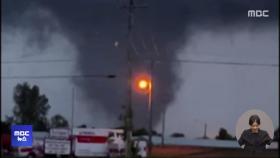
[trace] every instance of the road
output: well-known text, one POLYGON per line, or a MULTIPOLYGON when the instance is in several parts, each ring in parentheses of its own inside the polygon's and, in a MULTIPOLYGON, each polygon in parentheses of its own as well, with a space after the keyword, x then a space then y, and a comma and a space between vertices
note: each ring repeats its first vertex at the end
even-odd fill
MULTIPOLYGON (((167 145, 165 146, 154 146, 152 150, 152 157, 155 158, 215 158, 240 158, 244 157, 253 158, 259 157, 266 158, 277 158, 278 156, 278 149, 268 150, 265 153, 256 155, 251 155, 247 153, 242 149, 219 148, 200 147, 196 146, 185 146, 171 145, 167 145)), ((14 158, 11 156, 4 156, 4 158, 14 158)))
POLYGON ((230 149, 216 148, 212 148, 189 146, 176 146, 172 145, 174 146, 163 146, 165 147, 158 146, 153 148, 152 153, 153 157, 158 158, 200 158, 215 157, 220 158, 227 157, 231 158, 252 157, 270 157, 274 158, 278 157, 278 150, 267 150, 265 153, 254 155, 247 153, 242 149, 230 149))

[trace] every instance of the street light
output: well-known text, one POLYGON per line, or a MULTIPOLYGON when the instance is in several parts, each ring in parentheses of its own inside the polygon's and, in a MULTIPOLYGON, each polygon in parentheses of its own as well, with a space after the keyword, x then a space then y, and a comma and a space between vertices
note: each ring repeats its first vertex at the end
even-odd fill
POLYGON ((142 89, 147 89, 148 88, 148 84, 150 84, 145 80, 140 80, 138 84, 139 88, 142 89))
POLYGON ((147 93, 149 93, 151 89, 151 82, 150 81, 145 79, 142 79, 138 81, 138 88, 144 92, 147 93))
POLYGON ((142 73, 144 74, 137 74, 134 79, 134 89, 137 93, 146 94, 150 93, 151 89, 152 91, 152 86, 151 79, 150 75, 146 74, 142 73))
POLYGON ((137 88, 138 92, 140 92, 144 93, 148 95, 148 104, 149 120, 149 137, 148 141, 149 153, 149 157, 151 157, 152 138, 152 81, 151 76, 147 75, 141 75, 143 76, 139 76, 136 78, 137 88))

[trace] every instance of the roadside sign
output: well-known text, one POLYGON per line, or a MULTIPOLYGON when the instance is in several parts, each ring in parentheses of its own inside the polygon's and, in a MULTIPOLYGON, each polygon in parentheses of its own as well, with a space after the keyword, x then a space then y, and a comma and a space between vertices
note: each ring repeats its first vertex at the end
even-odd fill
POLYGON ((69 155, 70 153, 71 148, 71 144, 69 140, 65 140, 49 139, 45 139, 45 154, 49 154, 62 155, 69 155))
POLYGON ((67 139, 68 138, 70 134, 70 130, 69 129, 57 128, 52 128, 54 129, 50 129, 50 137, 60 138, 64 138, 67 139))

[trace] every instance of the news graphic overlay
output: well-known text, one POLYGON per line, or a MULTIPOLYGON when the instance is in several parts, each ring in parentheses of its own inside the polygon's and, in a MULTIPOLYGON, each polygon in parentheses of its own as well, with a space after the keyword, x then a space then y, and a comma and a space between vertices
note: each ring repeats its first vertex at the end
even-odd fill
POLYGON ((249 146, 262 146, 266 148, 269 148, 270 143, 271 143, 274 136, 274 130, 273 123, 271 119, 264 111, 256 109, 252 109, 242 114, 238 120, 236 126, 236 137, 239 144, 241 148, 246 149, 246 143, 248 147, 249 146), (242 143, 242 140, 246 140, 246 142, 242 143), (240 145, 241 142, 242 145, 240 145))
POLYGON ((12 145, 13 147, 17 147, 32 146, 33 139, 32 136, 32 125, 12 125, 11 130, 11 139, 12 145))

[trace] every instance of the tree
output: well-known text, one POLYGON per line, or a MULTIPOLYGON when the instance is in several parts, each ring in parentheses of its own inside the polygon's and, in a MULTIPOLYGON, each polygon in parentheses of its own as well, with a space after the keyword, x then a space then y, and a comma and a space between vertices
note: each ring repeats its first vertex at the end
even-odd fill
POLYGON ((120 129, 125 130, 125 127, 123 126, 118 126, 113 129, 120 129))
POLYGON ((178 138, 184 137, 186 136, 182 133, 178 133, 176 132, 172 134, 171 133, 171 137, 178 138))
POLYGON ((162 136, 162 134, 157 132, 158 131, 152 130, 152 135, 155 136, 162 136))
POLYGON ((1 150, 8 150, 10 152, 12 151, 11 140, 10 131, 11 133, 10 129, 11 131, 10 127, 11 129, 11 124, 8 122, 2 122, 1 120, 1 142, 0 144, 1 150))
POLYGON ((6 134, 10 133, 10 128, 11 124, 8 122, 2 122, 1 120, 1 133, 4 134, 5 133, 6 134))
POLYGON ((39 89, 40 88, 36 85, 31 88, 29 84, 25 82, 22 84, 17 84, 14 90, 14 96, 15 106, 13 110, 13 123, 20 124, 29 124, 33 125, 33 130, 38 131, 44 131, 48 129, 48 121, 46 116, 50 107, 48 103, 48 99, 45 95, 41 95, 39 89))
MULTIPOLYGON (((134 135, 132 136, 144 136, 144 135, 148 136, 149 135, 149 131, 148 131, 144 128, 139 128, 141 129, 134 130, 132 134, 134 135)), ((152 135, 155 136, 161 136, 161 134, 160 134, 156 131, 152 130, 152 135)))
POLYGON ((12 116, 6 116, 6 121, 5 122, 10 125, 14 122, 14 117, 12 116))
POLYGON ((83 124, 76 127, 80 128, 87 128, 87 125, 83 124))
POLYGON ((217 137, 216 135, 216 139, 223 140, 234 140, 234 137, 229 134, 226 129, 222 128, 221 127, 218 135, 217 137))
POLYGON ((144 128, 139 128, 141 129, 135 130, 133 132, 133 136, 141 136, 148 135, 148 131, 144 128))
POLYGON ((54 115, 51 119, 51 127, 54 128, 64 128, 69 127, 68 121, 61 115, 58 114, 54 115))

